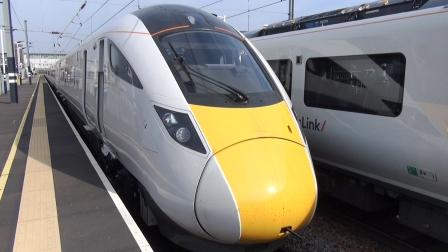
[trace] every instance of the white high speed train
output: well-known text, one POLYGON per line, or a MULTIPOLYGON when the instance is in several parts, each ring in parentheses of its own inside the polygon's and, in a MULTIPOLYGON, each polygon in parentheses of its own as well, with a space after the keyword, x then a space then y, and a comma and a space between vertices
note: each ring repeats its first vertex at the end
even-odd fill
POLYGON ((381 1, 296 19, 267 26, 250 34, 251 41, 269 62, 290 96, 298 116, 298 121, 309 143, 312 156, 318 170, 318 181, 322 188, 347 201, 368 210, 375 210, 389 204, 389 198, 398 199, 399 205, 398 215, 400 222, 448 242, 448 15, 448 1, 381 1))
POLYGON ((162 233, 181 246, 201 251, 237 251, 274 249, 283 237, 306 226, 313 216, 317 199, 317 186, 309 152, 291 108, 291 102, 269 65, 245 37, 230 26, 209 13, 185 6, 161 5, 143 9, 119 18, 55 65, 47 78, 63 97, 78 123, 93 134, 101 145, 103 156, 118 160, 139 182, 140 214, 148 225, 158 224, 162 233))

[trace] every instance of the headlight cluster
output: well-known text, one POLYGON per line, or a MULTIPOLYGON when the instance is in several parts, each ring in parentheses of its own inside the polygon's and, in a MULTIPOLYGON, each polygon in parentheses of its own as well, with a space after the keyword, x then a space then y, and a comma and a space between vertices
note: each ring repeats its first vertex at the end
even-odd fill
POLYGON ((207 153, 192 123, 188 115, 188 114, 172 111, 158 106, 154 106, 156 111, 158 114, 168 132, 173 139, 180 144, 186 147, 194 150, 204 154, 207 153))

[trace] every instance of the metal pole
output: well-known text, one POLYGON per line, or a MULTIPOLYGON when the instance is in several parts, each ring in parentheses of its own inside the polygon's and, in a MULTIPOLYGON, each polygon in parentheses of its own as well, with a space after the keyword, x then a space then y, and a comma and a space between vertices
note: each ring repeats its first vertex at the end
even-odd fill
POLYGON ((26 41, 27 51, 26 50, 27 56, 27 67, 28 71, 27 72, 29 83, 30 86, 32 84, 31 79, 31 67, 30 58, 29 47, 30 47, 28 39, 27 24, 27 20, 24 20, 25 32, 26 41))
POLYGON ((289 20, 293 20, 294 18, 294 0, 289 0, 289 9, 288 18, 289 20))
POLYGON ((248 12, 247 19, 247 31, 251 30, 250 29, 250 6, 249 1, 251 0, 248 0, 248 9, 247 14, 248 12))
POLYGON ((16 77, 17 81, 17 85, 20 86, 22 84, 21 81, 21 74, 22 66, 21 57, 21 53, 19 45, 20 45, 19 41, 16 41, 15 46, 16 44, 16 53, 15 58, 17 66, 16 65, 17 72, 16 70, 17 75, 16 77))
POLYGON ((3 39, 4 35, 4 31, 3 26, 0 31, 1 43, 2 62, 2 66, 3 74, 7 73, 6 72, 5 55, 4 44, 3 39))
POLYGON ((5 30, 6 50, 8 56, 7 59, 8 70, 7 68, 8 76, 8 80, 10 88, 10 99, 11 103, 18 103, 17 78, 16 80, 17 73, 17 69, 15 63, 14 52, 13 47, 13 40, 12 23, 11 19, 10 0, 3 0, 3 8, 4 26, 9 28, 6 32, 5 30))
POLYGON ((6 73, 5 54, 4 48, 3 35, 3 26, 0 30, 1 49, 2 57, 1 55, 2 61, 2 73, 3 79, 2 77, 3 82, 4 83, 0 84, 2 88, 0 88, 4 91, 1 93, 7 93, 6 73))

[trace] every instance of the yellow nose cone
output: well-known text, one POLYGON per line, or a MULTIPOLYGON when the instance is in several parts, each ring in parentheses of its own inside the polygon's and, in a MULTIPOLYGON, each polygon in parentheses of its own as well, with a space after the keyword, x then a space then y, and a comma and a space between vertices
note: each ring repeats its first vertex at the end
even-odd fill
POLYGON ((276 138, 260 138, 242 142, 225 149, 216 154, 217 159, 233 193, 240 214, 241 238, 241 243, 259 243, 271 241, 286 235, 280 231, 284 227, 290 227, 294 229, 299 229, 308 224, 315 210, 317 192, 313 169, 308 156, 304 147, 292 141, 276 138))
POLYGON ((301 138, 301 134, 286 103, 283 101, 273 105, 249 108, 221 108, 190 105, 194 114, 207 141, 218 162, 231 190, 239 212, 241 236, 239 240, 243 243, 264 243, 283 237, 282 228, 287 227, 294 229, 299 229, 307 224, 311 219, 316 205, 317 189, 312 165, 301 138))

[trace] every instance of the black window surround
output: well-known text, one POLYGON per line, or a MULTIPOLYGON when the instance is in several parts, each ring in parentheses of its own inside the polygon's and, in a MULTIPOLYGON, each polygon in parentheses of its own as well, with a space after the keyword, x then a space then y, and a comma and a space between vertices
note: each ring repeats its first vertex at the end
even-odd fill
POLYGON ((269 64, 279 79, 289 97, 291 97, 292 89, 292 61, 289 59, 278 59, 276 60, 267 60, 269 64))
POLYGON ((306 63, 304 95, 304 101, 306 106, 337 110, 393 117, 399 116, 402 110, 406 60, 405 56, 401 53, 388 53, 384 54, 376 54, 309 58, 306 63))
POLYGON ((112 72, 117 76, 128 83, 142 90, 142 85, 135 72, 125 57, 121 52, 116 45, 109 40, 109 61, 111 68, 112 72))

